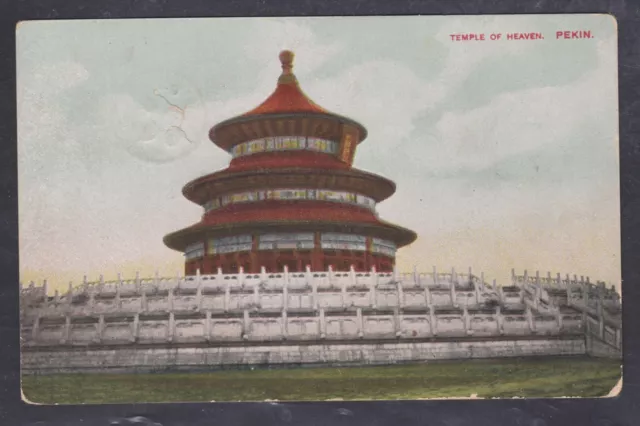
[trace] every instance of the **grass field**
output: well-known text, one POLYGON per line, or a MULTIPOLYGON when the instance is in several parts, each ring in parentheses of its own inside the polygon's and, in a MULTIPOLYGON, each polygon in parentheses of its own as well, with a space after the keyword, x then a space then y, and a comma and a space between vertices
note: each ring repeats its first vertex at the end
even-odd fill
POLYGON ((335 368, 311 368, 231 370, 196 373, 110 374, 72 374, 23 377, 23 392, 27 399, 35 403, 54 404, 212 401, 315 400, 342 399, 346 400, 405 399, 451 397, 468 397, 475 393, 479 397, 552 397, 571 396, 594 397, 607 395, 621 376, 620 361, 574 357, 564 358, 455 361, 388 366, 335 368))

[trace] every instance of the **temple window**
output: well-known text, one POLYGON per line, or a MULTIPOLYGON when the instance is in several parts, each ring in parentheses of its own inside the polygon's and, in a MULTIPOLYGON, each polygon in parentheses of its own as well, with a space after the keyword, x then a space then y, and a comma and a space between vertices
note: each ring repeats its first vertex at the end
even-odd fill
POLYGON ((380 253, 389 256, 393 257, 396 253, 397 247, 395 243, 391 241, 377 238, 373 238, 372 241, 371 251, 375 253, 380 253))
POLYGON ((321 246, 323 249, 344 250, 353 250, 366 251, 366 237, 358 235, 337 233, 321 233, 321 246))
POLYGON ((314 233, 271 233, 269 234, 263 234, 259 236, 258 248, 259 250, 288 249, 314 249, 314 233))
POLYGON ((336 191, 323 189, 315 190, 300 188, 285 188, 259 191, 249 191, 231 194, 227 194, 207 202, 204 206, 205 213, 230 204, 253 202, 265 200, 312 200, 327 201, 358 205, 371 210, 375 210, 375 202, 372 198, 359 194, 343 191, 336 191))
POLYGON ((200 258, 204 257, 204 244, 203 242, 199 242, 190 245, 186 247, 184 254, 185 258, 188 260, 200 258))
POLYGON ((238 236, 215 238, 210 240, 209 249, 209 254, 216 254, 237 252, 244 251, 251 251, 252 247, 252 235, 240 235, 238 236))
POLYGON ((284 136, 280 137, 274 137, 254 140, 238 144, 232 148, 230 152, 233 158, 265 152, 300 150, 307 150, 335 155, 338 151, 338 143, 334 141, 318 138, 299 136, 284 136))

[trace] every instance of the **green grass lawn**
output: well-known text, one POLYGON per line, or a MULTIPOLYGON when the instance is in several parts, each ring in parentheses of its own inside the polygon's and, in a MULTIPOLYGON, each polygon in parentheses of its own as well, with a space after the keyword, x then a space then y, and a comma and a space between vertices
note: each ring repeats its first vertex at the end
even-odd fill
POLYGON ((192 373, 111 374, 72 374, 23 377, 23 393, 32 402, 50 404, 166 402, 226 401, 301 400, 324 400, 333 399, 356 400, 437 398, 442 397, 468 397, 475 393, 479 398, 502 397, 559 397, 563 396, 586 397, 606 396, 621 376, 620 361, 579 357, 565 358, 469 360, 388 366, 333 368, 323 367, 311 368, 232 370, 192 373))

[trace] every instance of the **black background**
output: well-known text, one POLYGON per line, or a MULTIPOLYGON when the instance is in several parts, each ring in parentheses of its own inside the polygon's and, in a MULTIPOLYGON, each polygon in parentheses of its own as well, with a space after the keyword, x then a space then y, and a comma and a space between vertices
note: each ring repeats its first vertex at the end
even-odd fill
POLYGON ((264 0, 114 0, 110 1, 80 0, 53 1, 35 0, 4 0, 0 5, 0 229, 0 425, 59 426, 94 425, 153 425, 160 426, 215 425, 365 425, 494 426, 503 425, 536 426, 569 425, 628 426, 640 424, 639 308, 634 305, 640 303, 639 271, 640 249, 640 98, 640 2, 619 0, 514 0, 367 1, 337 0, 313 1, 307 0, 270 1, 264 0), (619 62, 623 308, 624 382, 622 394, 615 398, 585 399, 544 399, 351 402, 134 404, 128 405, 45 406, 28 405, 21 401, 19 375, 18 273, 18 244, 16 128, 15 26, 18 21, 38 19, 85 19, 252 16, 409 15, 506 14, 513 13, 609 13, 617 17, 619 33, 619 62))

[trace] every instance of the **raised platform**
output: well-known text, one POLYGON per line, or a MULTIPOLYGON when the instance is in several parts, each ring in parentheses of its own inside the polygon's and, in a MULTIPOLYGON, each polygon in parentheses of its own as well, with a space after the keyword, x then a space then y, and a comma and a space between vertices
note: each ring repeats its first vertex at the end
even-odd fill
POLYGON ((560 338, 542 337, 499 338, 490 340, 470 338, 462 339, 442 339, 438 341, 421 340, 408 342, 400 341, 328 341, 321 344, 316 342, 267 344, 263 343, 240 345, 130 345, 117 348, 32 348, 24 353, 22 363, 23 374, 44 374, 78 372, 107 372, 120 373, 178 371, 193 371, 252 366, 299 365, 369 365, 435 361, 439 360, 537 356, 580 355, 585 354, 585 338, 581 335, 565 335, 560 338))
POLYGON ((276 274, 220 274, 190 277, 142 279, 89 283, 70 288, 66 294, 49 296, 45 286, 29 286, 21 291, 22 364, 25 372, 57 371, 186 369, 269 364, 361 363, 368 364, 484 357, 592 354, 602 356, 618 356, 621 350, 620 303, 616 293, 584 281, 552 280, 514 275, 509 286, 487 285, 482 275, 450 273, 366 273, 322 271, 290 274, 286 271, 276 274))

